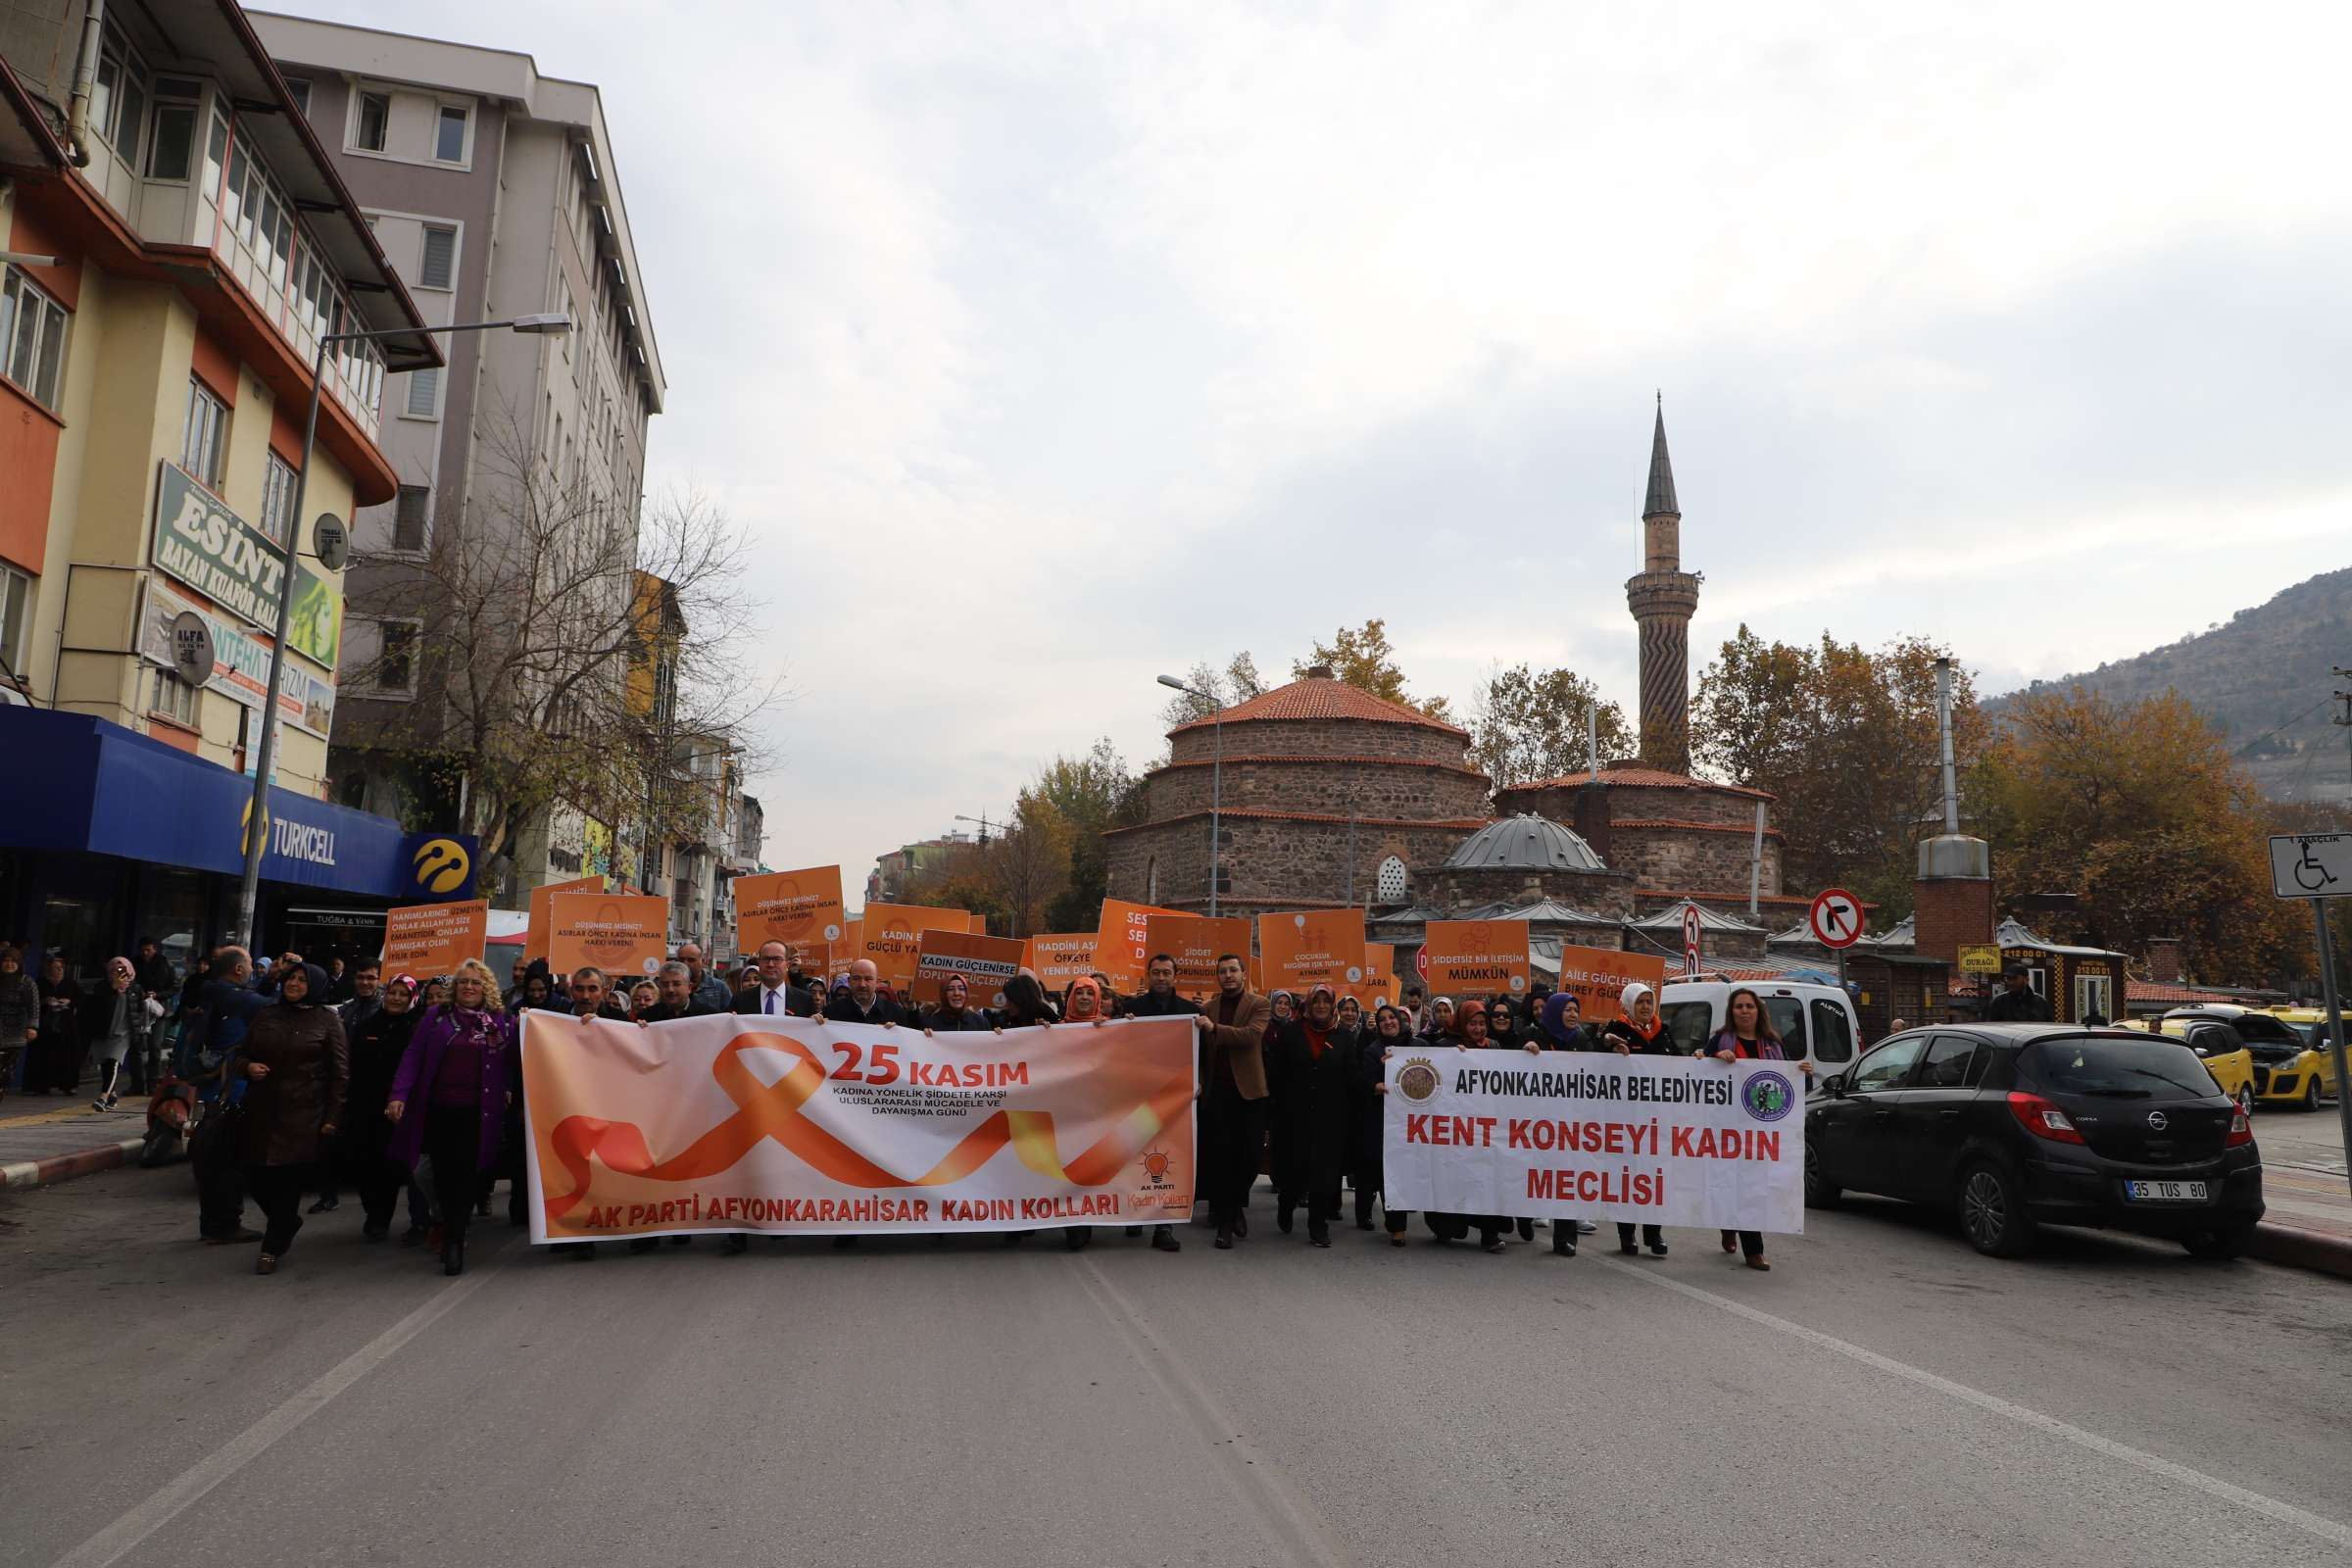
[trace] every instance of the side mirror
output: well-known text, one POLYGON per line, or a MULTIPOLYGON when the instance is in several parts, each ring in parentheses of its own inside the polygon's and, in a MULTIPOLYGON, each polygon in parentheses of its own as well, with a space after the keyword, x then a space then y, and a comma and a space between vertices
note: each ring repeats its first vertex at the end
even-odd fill
POLYGON ((1845 1097, 1845 1084, 1844 1075, 1840 1073, 1831 1073, 1820 1079, 1820 1087, 1827 1096, 1834 1099, 1845 1097))

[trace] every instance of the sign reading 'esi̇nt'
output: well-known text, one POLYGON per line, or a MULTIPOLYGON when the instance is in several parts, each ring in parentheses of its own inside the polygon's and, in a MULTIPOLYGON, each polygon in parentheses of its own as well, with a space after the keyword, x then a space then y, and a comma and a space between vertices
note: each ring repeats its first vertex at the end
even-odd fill
MULTIPOLYGON (((160 465, 153 559, 158 568, 257 628, 274 631, 285 581, 286 555, 280 546, 240 517, 177 466, 167 461, 160 465)), ((330 669, 335 663, 340 631, 341 603, 332 585, 315 573, 298 567, 286 647, 330 669)))

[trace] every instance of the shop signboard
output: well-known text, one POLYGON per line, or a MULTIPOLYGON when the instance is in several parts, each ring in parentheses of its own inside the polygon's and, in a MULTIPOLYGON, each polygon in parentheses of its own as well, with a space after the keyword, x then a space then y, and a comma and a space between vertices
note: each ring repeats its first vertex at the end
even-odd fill
MULTIPOLYGON (((173 463, 160 464, 153 560, 158 568, 256 629, 275 630, 286 568, 284 549, 230 510, 173 463)), ((341 601, 332 583, 297 564, 287 646, 328 669, 334 667, 340 632, 341 601)))

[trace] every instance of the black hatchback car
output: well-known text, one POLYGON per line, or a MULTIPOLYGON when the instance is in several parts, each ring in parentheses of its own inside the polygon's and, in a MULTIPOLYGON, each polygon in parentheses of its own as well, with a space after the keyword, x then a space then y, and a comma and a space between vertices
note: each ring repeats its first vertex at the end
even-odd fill
POLYGON ((2264 1211, 2261 1163, 2248 1116, 2183 1043, 2143 1033, 2037 1022, 1923 1027, 1887 1038, 1844 1070, 1821 1077, 1807 1099, 1804 1194, 1809 1207, 1832 1207, 1844 1190, 1876 1194, 1952 1208, 1976 1250, 1997 1257, 2022 1255, 2043 1223, 2108 1227, 2178 1240, 2196 1257, 2227 1258, 2242 1252, 2264 1211))

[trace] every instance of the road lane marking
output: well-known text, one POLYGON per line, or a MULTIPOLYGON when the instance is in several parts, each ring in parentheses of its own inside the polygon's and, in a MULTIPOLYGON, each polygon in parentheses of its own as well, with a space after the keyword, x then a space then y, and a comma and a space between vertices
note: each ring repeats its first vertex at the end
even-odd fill
POLYGON ((1974 1406, 2291 1526, 2341 1546, 2352 1547, 2352 1527, 2076 1426, 2059 1419, 1736 1300, 1650 1271, 1605 1258, 1598 1260, 1615 1271, 1717 1308, 1974 1406))
POLYGON ((56 1561, 52 1568, 105 1568, 121 1559, 391 1356, 481 1287, 516 1250, 508 1248, 487 1267, 469 1271, 249 1426, 230 1441, 56 1561))
POLYGON ((1191 1373, 1173 1348, 1152 1332, 1133 1305, 1093 1259, 1071 1257, 1083 1287, 1139 1352, 1146 1369, 1167 1396, 1222 1457, 1227 1484, 1250 1504, 1270 1537, 1285 1547, 1292 1561, 1323 1568, 1346 1568, 1352 1559, 1343 1550, 1311 1503, 1291 1486, 1273 1457, 1251 1446, 1200 1379, 1191 1373))

